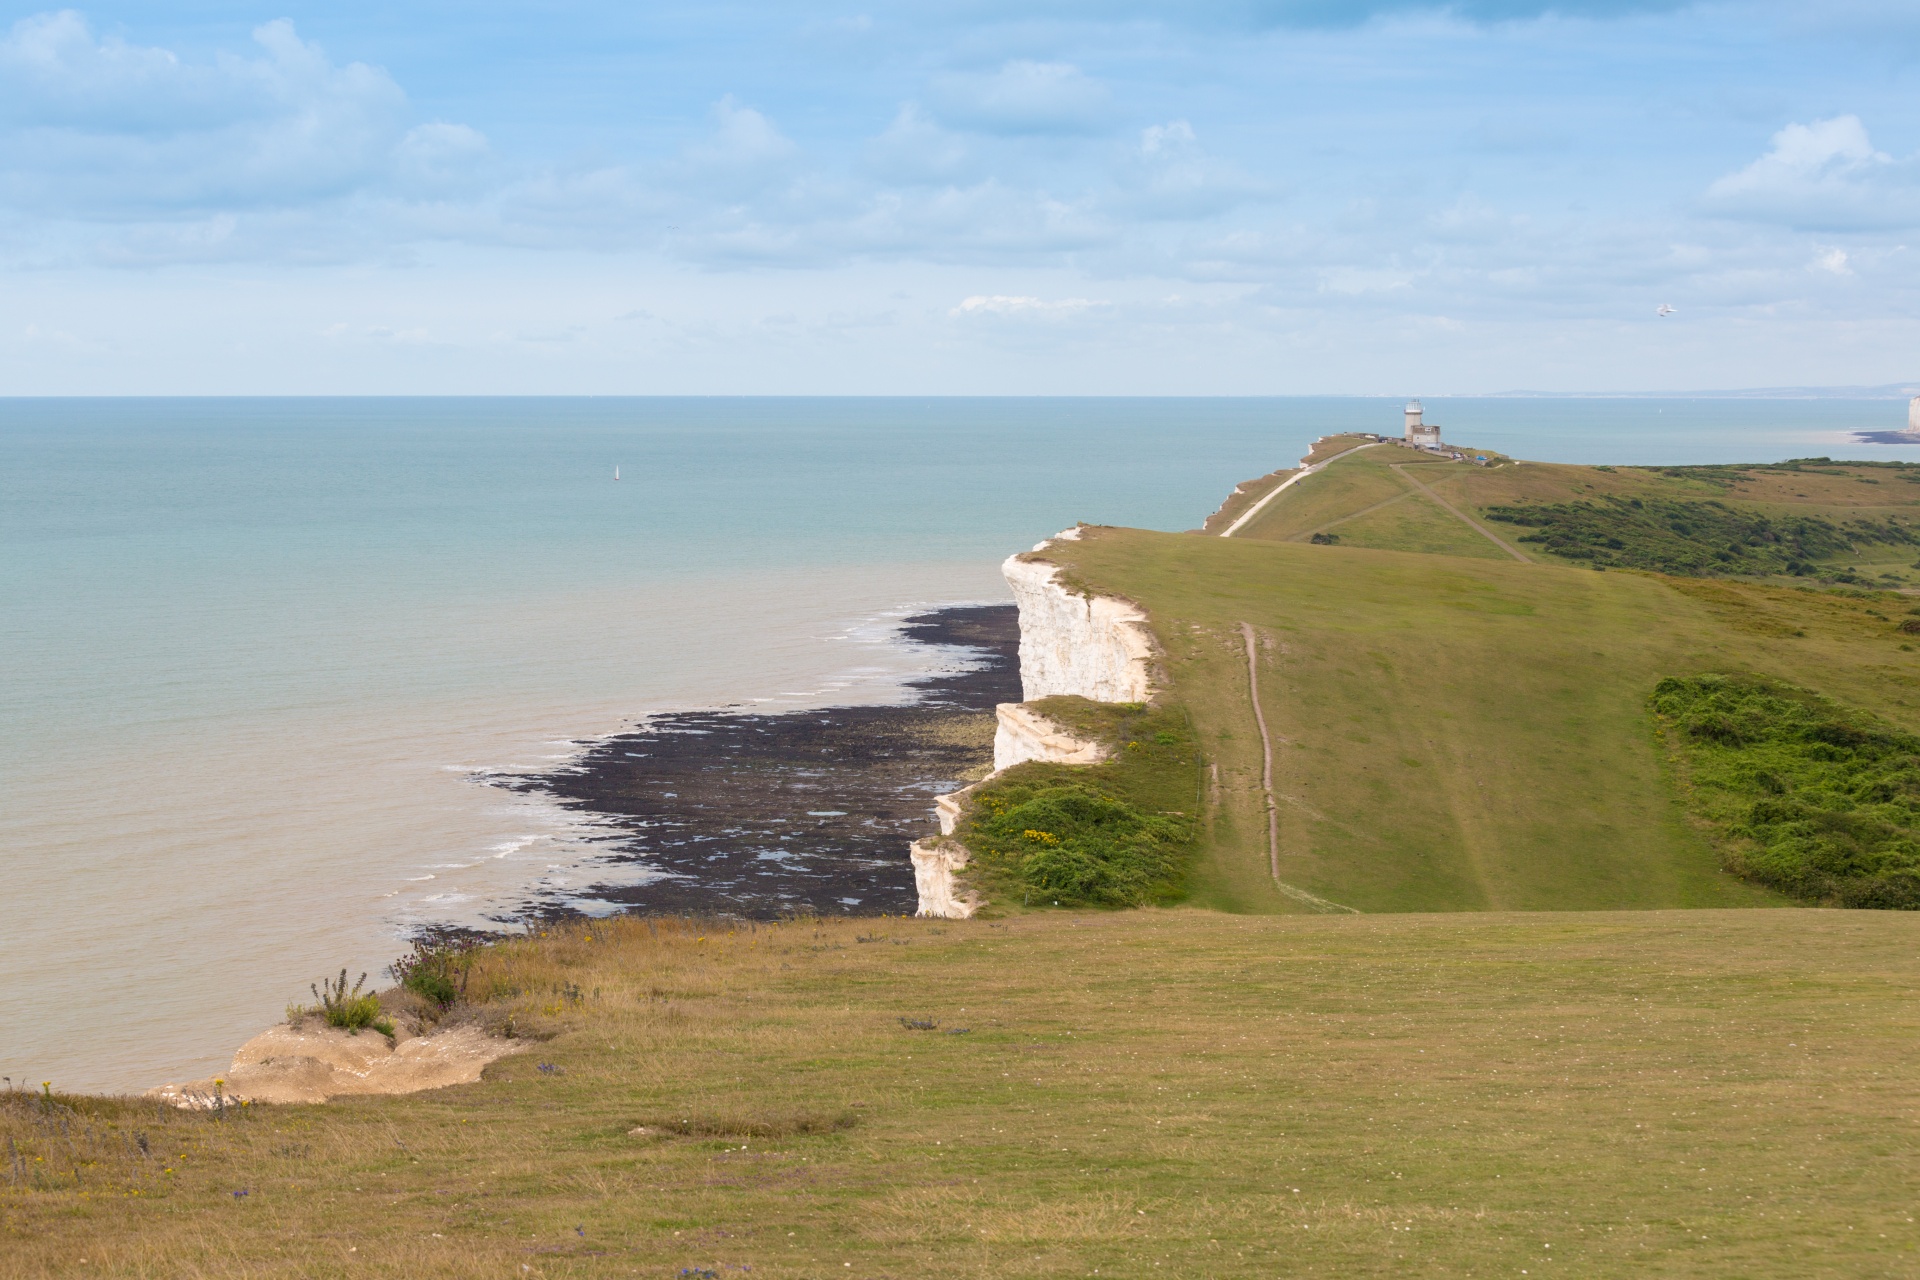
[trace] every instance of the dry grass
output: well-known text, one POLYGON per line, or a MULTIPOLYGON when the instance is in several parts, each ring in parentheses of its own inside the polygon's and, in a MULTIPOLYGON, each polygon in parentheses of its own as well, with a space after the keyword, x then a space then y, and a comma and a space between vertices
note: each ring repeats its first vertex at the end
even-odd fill
POLYGON ((973 922, 859 921, 749 928, 611 920, 514 942, 484 956, 490 1015, 542 1036, 479 1083, 416 1096, 201 1116, 121 1100, 9 1098, 0 1133, 27 1161, 25 1181, 0 1180, 0 1269, 10 1276, 678 1276, 690 1268, 743 1276, 1341 1275, 1840 1276, 1920 1271, 1914 1212, 1920 916, 1809 911, 1261 918, 1180 910, 973 922))

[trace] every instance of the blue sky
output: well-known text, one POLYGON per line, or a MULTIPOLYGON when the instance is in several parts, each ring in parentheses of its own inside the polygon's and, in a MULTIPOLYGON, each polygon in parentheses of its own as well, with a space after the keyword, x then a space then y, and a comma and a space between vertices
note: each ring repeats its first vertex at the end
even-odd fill
POLYGON ((314 3, 147 2, 62 10, 10 6, 0 52, 0 371, 9 393, 446 393, 1421 394, 1873 384, 1920 376, 1920 5, 1879 0, 1691 4, 1662 0, 1377 0, 1035 0, 900 4, 314 3))

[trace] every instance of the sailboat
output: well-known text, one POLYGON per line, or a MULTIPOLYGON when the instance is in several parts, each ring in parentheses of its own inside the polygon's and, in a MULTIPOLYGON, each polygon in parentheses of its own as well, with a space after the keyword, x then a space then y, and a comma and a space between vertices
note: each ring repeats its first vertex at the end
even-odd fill
POLYGON ((619 481, 620 479, 620 468, 616 463, 613 476, 614 480, 619 481))

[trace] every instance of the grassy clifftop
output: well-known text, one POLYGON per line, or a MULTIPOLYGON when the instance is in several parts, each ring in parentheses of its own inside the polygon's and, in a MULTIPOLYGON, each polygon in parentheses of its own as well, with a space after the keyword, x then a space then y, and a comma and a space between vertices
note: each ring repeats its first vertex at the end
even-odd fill
MULTIPOLYGON (((1463 514, 1528 559, 1552 563, 1602 564, 1710 576, 1783 576, 1898 588, 1920 581, 1920 465, 1803 459, 1779 464, 1654 467, 1583 466, 1521 462, 1490 454, 1491 466, 1477 466, 1388 444, 1351 452, 1270 503, 1234 536, 1251 540, 1300 541, 1331 537, 1346 545, 1481 558, 1513 557, 1459 517, 1463 514)), ((1251 507, 1289 473, 1248 482, 1228 502, 1237 514, 1251 507)), ((1320 462, 1366 441, 1343 435, 1318 442, 1311 460, 1320 462)), ((1216 519, 1208 527, 1218 533, 1226 524, 1216 519)))
POLYGON ((495 949, 473 988, 546 1038, 489 1068, 484 1081, 425 1094, 211 1115, 129 1101, 0 1094, 0 1258, 7 1277, 924 1277, 1568 1275, 1905 1275, 1920 1245, 1912 1207, 1916 1149, 1903 1139, 1920 1082, 1910 995, 1919 976, 1913 914, 1810 911, 1266 918, 1151 910, 1031 915, 1004 923, 867 920, 716 929, 630 919, 571 926, 495 949))
POLYGON ((1788 901, 1726 872, 1713 830, 1685 806, 1647 701, 1661 679, 1735 670, 1775 676, 1910 730, 1920 730, 1920 662, 1901 624, 1908 601, 1885 592, 1808 590, 1791 578, 1599 573, 1515 538, 1523 529, 1485 519, 1489 510, 1596 498, 1712 500, 1739 509, 1845 520, 1905 521, 1920 510, 1920 487, 1874 467, 1616 469, 1451 463, 1389 446, 1353 453, 1289 489, 1233 539, 1101 528, 1048 551, 1081 586, 1141 603, 1164 644, 1170 695, 1190 712, 1201 747, 1218 769, 1215 801, 1195 883, 1196 901, 1241 910, 1301 911, 1312 905, 1273 884, 1361 911, 1759 906, 1788 901), (1272 740, 1279 849, 1270 868, 1260 736, 1252 712, 1243 624, 1253 627, 1264 711, 1272 740), (1316 533, 1338 534, 1336 546, 1307 542, 1316 533))

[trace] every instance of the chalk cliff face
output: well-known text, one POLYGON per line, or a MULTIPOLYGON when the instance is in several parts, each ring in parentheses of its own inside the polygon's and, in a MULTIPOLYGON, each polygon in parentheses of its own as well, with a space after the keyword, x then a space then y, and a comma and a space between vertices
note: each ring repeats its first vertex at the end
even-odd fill
MULTIPOLYGON (((1106 751, 1100 744, 1076 738, 1057 725, 1020 703, 1004 703, 997 706, 994 765, 990 778, 1015 765, 1032 760, 1057 763, 1082 764, 1096 763, 1105 757, 1106 751)), ((935 810, 942 835, 953 835, 962 814, 965 801, 979 783, 935 797, 935 810)))
POLYGON ((1144 615, 1133 605, 1113 598, 1077 596, 1058 583, 1056 566, 1011 557, 1003 565, 1003 573, 1012 588, 1019 611, 1021 635, 1020 654, 1023 695, 1029 701, 1056 695, 1076 695, 1103 702, 1140 702, 1150 698, 1153 643, 1144 615))
POLYGON ((1097 763, 1106 754, 1099 744, 1075 738, 1060 727, 1022 704, 1008 703, 997 705, 997 723, 994 747, 994 774, 1018 764, 1031 761, 1077 764, 1097 763))
MULTIPOLYGON (((1002 567, 1018 604, 1021 634, 1020 654, 1023 694, 1028 701, 1054 696, 1075 695, 1102 702, 1145 702, 1151 697, 1154 643, 1143 613, 1122 600, 1074 595, 1057 582, 1057 567, 1012 557, 1002 567)), ((1094 764, 1106 755, 1101 744, 1078 739, 1023 704, 1008 703, 997 707, 994 774, 1030 760, 1075 764, 1094 764)), ((956 876, 967 864, 967 851, 956 844, 922 841, 911 847, 921 917, 968 918, 982 904, 976 895, 961 888, 956 876)), ((942 835, 953 834, 973 786, 934 800, 942 835)), ((1073 540, 1079 531, 1070 529, 1058 537, 1073 540)))
POLYGON ((915 841, 910 847, 910 857, 914 870, 919 904, 916 916, 961 920, 971 917, 982 903, 976 894, 960 886, 955 874, 965 868, 969 860, 968 850, 950 842, 943 844, 932 841, 915 841))

